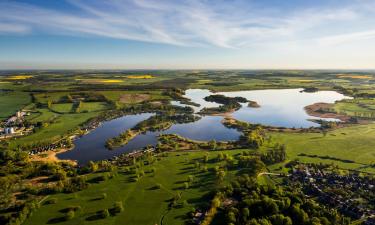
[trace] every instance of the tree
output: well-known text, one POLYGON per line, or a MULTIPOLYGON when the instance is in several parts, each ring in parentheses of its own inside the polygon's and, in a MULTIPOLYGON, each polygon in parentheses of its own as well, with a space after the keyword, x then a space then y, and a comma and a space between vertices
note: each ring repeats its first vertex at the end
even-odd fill
POLYGON ((248 217, 249 219, 250 213, 250 212, 248 208, 243 208, 242 211, 242 217, 243 221, 247 221, 248 217))
POLYGON ((234 212, 230 211, 227 216, 228 222, 231 223, 235 224, 236 222, 236 216, 234 212))
POLYGON ((119 201, 115 203, 114 206, 114 211, 115 213, 119 213, 123 211, 124 209, 122 201, 119 201))
POLYGON ((189 175, 187 180, 190 184, 191 183, 194 181, 194 176, 193 175, 189 175))
POLYGON ((70 220, 74 218, 75 217, 75 213, 74 210, 70 210, 66 213, 65 218, 65 220, 70 220))
POLYGON ((208 144, 212 150, 216 150, 217 146, 217 144, 216 140, 212 140, 208 142, 208 144))
POLYGON ((207 154, 206 153, 203 157, 203 162, 206 163, 207 163, 209 158, 207 154))
POLYGON ((106 199, 107 198, 107 194, 106 193, 102 193, 101 198, 102 199, 106 199))
POLYGON ((225 175, 226 175, 224 170, 219 170, 216 175, 219 182, 222 182, 224 179, 225 175))
POLYGON ((224 154, 221 152, 220 152, 217 157, 217 161, 222 161, 224 158, 224 154))
POLYGON ((88 163, 88 167, 91 172, 96 172, 97 171, 99 167, 98 168, 98 164, 94 163, 96 162, 91 161, 88 163))
POLYGON ((52 106, 52 104, 53 104, 51 100, 48 100, 47 105, 50 110, 52 106))
POLYGON ((101 210, 99 213, 99 216, 102 218, 106 218, 110 216, 108 209, 103 209, 105 210, 101 210))

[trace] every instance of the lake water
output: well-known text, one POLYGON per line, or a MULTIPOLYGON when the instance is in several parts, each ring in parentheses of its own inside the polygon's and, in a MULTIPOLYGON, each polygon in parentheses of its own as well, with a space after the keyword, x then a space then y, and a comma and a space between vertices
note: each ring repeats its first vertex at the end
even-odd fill
MULTIPOLYGON (((79 164, 85 164, 90 160, 94 161, 107 159, 120 154, 144 148, 148 145, 156 145, 158 134, 177 134, 195 140, 207 141, 211 140, 224 141, 237 140, 241 133, 234 129, 226 128, 220 121, 224 118, 220 116, 202 116, 200 120, 194 122, 182 124, 175 124, 165 131, 159 132, 147 132, 136 137, 130 141, 127 145, 111 150, 105 149, 105 143, 107 139, 117 136, 122 132, 133 127, 138 123, 146 119, 155 114, 149 113, 143 113, 141 114, 124 116, 120 118, 105 122, 100 126, 88 134, 74 141, 75 146, 73 150, 58 154, 58 158, 63 159, 70 159, 77 160, 79 164)), ((256 102, 260 105, 260 108, 253 108, 249 107, 245 104, 237 111, 233 113, 233 117, 239 120, 255 123, 259 123, 267 125, 283 127, 305 127, 318 126, 320 125, 309 120, 314 119, 321 119, 310 116, 305 112, 304 107, 311 104, 319 102, 331 103, 348 97, 333 91, 323 91, 312 93, 301 92, 302 89, 285 89, 283 90, 261 90, 249 91, 221 92, 215 94, 222 94, 229 97, 243 97, 256 102)), ((218 107, 220 104, 205 101, 204 97, 214 94, 208 90, 198 89, 189 89, 184 96, 201 105, 198 107, 192 106, 195 112, 199 112, 204 107, 218 107)), ((173 100, 172 104, 186 106, 173 100)))
POLYGON ((88 134, 74 141, 74 149, 57 155, 59 159, 71 159, 76 160, 80 165, 85 164, 90 161, 96 161, 111 158, 120 154, 144 148, 149 145, 157 145, 157 138, 159 134, 177 134, 191 139, 205 141, 213 140, 224 141, 237 140, 241 134, 235 129, 226 128, 221 122, 223 118, 219 116, 206 116, 197 121, 189 123, 172 125, 169 129, 161 132, 147 132, 137 136, 124 146, 117 148, 113 150, 109 150, 104 146, 107 139, 117 136, 122 132, 133 127, 138 123, 148 118, 154 114, 144 113, 143 114, 122 116, 123 117, 106 122, 88 134))
MULTIPOLYGON (((321 119, 321 118, 310 116, 305 112, 304 107, 319 102, 330 103, 347 98, 351 98, 334 91, 321 91, 312 93, 302 92, 302 89, 283 89, 261 90, 246 91, 224 92, 213 93, 207 90, 201 89, 190 89, 186 91, 185 96, 193 101, 200 104, 200 107, 193 107, 196 113, 205 107, 216 107, 220 104, 205 101, 204 97, 214 94, 221 94, 230 97, 243 97, 249 100, 255 101, 261 106, 257 108, 248 107, 247 104, 242 104, 242 107, 237 111, 232 114, 234 118, 240 120, 252 123, 258 123, 266 125, 281 127, 288 127, 303 128, 320 126, 319 124, 311 121, 313 119, 321 119)), ((336 121, 336 119, 325 118, 324 120, 336 121)))

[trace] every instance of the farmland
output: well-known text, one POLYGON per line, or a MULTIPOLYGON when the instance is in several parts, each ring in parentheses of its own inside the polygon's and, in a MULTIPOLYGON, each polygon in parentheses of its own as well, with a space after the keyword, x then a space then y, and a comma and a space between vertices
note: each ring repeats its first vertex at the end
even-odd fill
MULTIPOLYGON (((374 147, 375 126, 373 120, 375 113, 375 79, 371 73, 304 71, 132 71, 87 73, 75 72, 35 72, 25 73, 22 78, 12 73, 1 78, 0 114, 4 123, 19 110, 26 114, 14 122, 14 128, 27 131, 24 135, 7 138, 1 141, 1 168, 4 172, 0 178, 3 184, 17 183, 18 185, 1 185, 3 205, 13 206, 0 213, 2 222, 15 217, 28 225, 45 224, 156 224, 189 224, 195 221, 213 220, 212 224, 223 224, 216 221, 228 221, 228 209, 225 205, 237 197, 232 195, 248 180, 247 188, 259 194, 253 198, 276 198, 265 190, 284 187, 287 194, 292 190, 285 185, 287 174, 306 165, 344 174, 357 174, 372 177, 375 172, 375 161, 374 147), (327 113, 344 116, 349 120, 338 122, 323 122, 317 127, 275 127, 236 120, 235 116, 226 117, 240 109, 255 110, 263 109, 263 101, 254 109, 237 103, 235 108, 230 106, 232 98, 216 95, 215 92, 262 90, 297 90, 295 94, 307 93, 311 96, 320 91, 330 91, 347 97, 325 105, 325 109, 317 109, 317 113, 327 113), (128 115, 137 115, 141 118, 144 113, 156 116, 134 124, 139 129, 129 142, 142 142, 154 134, 156 143, 151 146, 146 143, 132 155, 115 148, 111 150, 105 149, 105 143, 119 135, 118 139, 126 135, 132 127, 121 129, 127 122, 128 115), (112 157, 85 164, 74 163, 70 160, 58 161, 58 151, 70 152, 79 151, 77 141, 82 142, 96 130, 107 137, 102 141, 99 134, 87 144, 90 151, 83 156, 95 155, 98 150, 93 144, 104 143, 100 147, 112 157), (210 108, 195 114, 189 106, 196 106, 197 91, 191 100, 186 98, 186 90, 209 90, 212 95, 206 99, 220 98, 221 109, 230 109, 210 114, 210 108), (192 140, 186 137, 157 133, 168 129, 196 137, 200 140, 192 140), (231 135, 239 135, 236 140, 226 139, 224 131, 231 135), (175 101, 186 104, 188 108, 174 105, 175 101), (22 213, 15 211, 16 207, 25 207, 22 213), (230 124, 224 124, 224 117, 234 122, 230 124), (105 123, 117 120, 112 126, 106 127, 105 123), (165 123, 165 118, 173 118, 172 122, 165 123), (30 205, 35 201, 40 202, 37 206, 30 205), (224 140, 214 140, 216 135, 224 140), (114 136, 109 136, 113 129, 114 136), (218 200, 222 203, 213 203, 218 200)), ((361 223, 357 216, 340 211, 339 218, 349 216, 356 223, 361 223)), ((285 217, 292 214, 288 210, 278 212, 285 217)), ((304 190, 298 189, 296 195, 301 196, 304 190)), ((309 207, 308 200, 301 200, 305 206, 309 207)), ((238 99, 246 103, 255 99, 238 99)))

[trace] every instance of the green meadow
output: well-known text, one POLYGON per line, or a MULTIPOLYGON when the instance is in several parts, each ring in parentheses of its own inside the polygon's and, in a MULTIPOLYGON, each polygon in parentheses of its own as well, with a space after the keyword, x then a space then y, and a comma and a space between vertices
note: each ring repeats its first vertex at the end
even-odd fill
POLYGON ((338 165, 343 168, 361 170, 375 173, 375 169, 370 165, 375 163, 375 152, 373 146, 375 146, 375 124, 372 123, 367 125, 356 125, 338 129, 328 132, 325 136, 321 133, 281 133, 279 132, 270 134, 275 140, 285 144, 287 148, 288 159, 295 159, 297 158, 305 162, 326 163, 333 163, 338 165), (321 158, 325 156, 334 157, 341 160, 350 160, 355 162, 353 163, 348 163, 341 161, 321 158), (301 156, 301 153, 318 156, 320 157, 311 157, 301 156))
MULTIPOLYGON (((41 206, 25 223, 25 225, 38 225, 56 223, 63 225, 78 224, 130 224, 134 225, 155 224, 171 224, 184 224, 187 220, 187 214, 194 208, 199 208, 199 206, 207 206, 212 198, 211 192, 219 185, 213 167, 220 165, 215 159, 219 152, 223 152, 232 155, 238 154, 244 150, 227 151, 172 152, 166 157, 161 157, 152 164, 140 167, 146 174, 137 181, 134 181, 134 174, 126 173, 121 167, 116 177, 98 183, 94 182, 85 190, 70 194, 61 194, 51 195, 42 202, 41 206), (96 217, 98 211, 113 208, 114 202, 122 201, 124 207, 124 211, 118 214, 109 216, 108 218, 102 219, 96 217), (71 220, 65 221, 58 219, 64 216, 64 209, 68 208, 74 206, 79 206, 81 209, 76 212, 75 217, 71 220), (195 162, 201 162, 203 167, 203 158, 207 153, 208 159, 207 165, 208 171, 204 172, 195 167, 195 162), (181 197, 177 202, 177 206, 169 208, 170 200, 180 192, 181 197), (56 199, 56 204, 44 204, 50 199, 56 199), (188 176, 193 176, 193 181, 188 181, 188 176), (189 188, 185 187, 184 182, 189 182, 189 188), (105 199, 101 196, 106 193, 105 199)), ((234 175, 235 171, 231 171, 226 174, 225 180, 230 180, 234 175)), ((94 174, 89 176, 89 181, 95 178, 103 174, 94 174)))

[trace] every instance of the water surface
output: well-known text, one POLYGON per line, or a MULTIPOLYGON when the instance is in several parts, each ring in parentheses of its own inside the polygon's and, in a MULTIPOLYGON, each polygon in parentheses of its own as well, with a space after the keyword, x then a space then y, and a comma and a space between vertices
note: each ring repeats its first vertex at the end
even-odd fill
MULTIPOLYGON (((88 134, 74 141, 75 149, 57 155, 59 159, 70 159, 77 160, 79 164, 85 164, 90 160, 94 161, 106 159, 116 156, 123 153, 141 149, 149 145, 156 145, 158 135, 163 134, 177 134, 190 139, 204 141, 214 140, 223 141, 237 140, 241 133, 234 129, 226 128, 220 121, 224 118, 220 116, 202 116, 200 120, 193 122, 182 124, 175 124, 165 131, 157 132, 148 132, 139 135, 130 141, 127 145, 111 150, 105 149, 105 143, 107 139, 118 136, 122 132, 133 127, 138 123, 146 119, 155 114, 149 113, 143 113, 141 114, 124 116, 120 118, 105 122, 100 126, 88 134)), ((233 117, 239 120, 267 125, 282 127, 304 127, 319 126, 319 124, 310 120, 319 118, 310 116, 305 112, 304 107, 319 102, 331 103, 348 97, 333 91, 322 91, 311 93, 301 92, 303 89, 285 89, 283 90, 265 90, 224 92, 216 93, 231 97, 243 97, 249 100, 256 101, 260 106, 260 108, 253 108, 249 107, 245 104, 237 111, 233 113, 233 117)), ((186 91, 185 97, 189 98, 194 102, 201 105, 198 107, 192 106, 195 112, 198 112, 205 107, 218 107, 220 104, 205 101, 204 97, 214 94, 208 90, 198 89, 190 89, 186 91)), ((187 106, 173 100, 172 104, 183 106, 187 106)))
POLYGON ((282 89, 260 90, 212 93, 208 90, 200 89, 190 89, 186 91, 185 97, 189 98, 194 102, 198 103, 202 106, 193 108, 198 112, 205 107, 217 107, 218 104, 205 101, 204 97, 214 94, 221 94, 230 97, 243 97, 249 100, 255 101, 261 106, 257 108, 248 107, 247 104, 242 104, 242 107, 237 111, 232 114, 235 119, 253 123, 257 123, 265 125, 280 127, 288 127, 303 128, 320 126, 319 124, 310 120, 318 119, 334 121, 339 121, 336 119, 324 118, 324 119, 308 115, 304 109, 304 107, 319 102, 330 103, 347 98, 351 98, 334 91, 321 91, 312 93, 302 92, 302 89, 282 89))
POLYGON ((104 123, 93 131, 74 141, 75 146, 73 150, 58 154, 58 158, 63 159, 68 159, 77 160, 78 163, 82 165, 90 161, 96 161, 114 157, 123 153, 141 149, 149 145, 157 145, 157 139, 159 134, 177 134, 190 139, 204 141, 216 140, 219 141, 226 141, 237 140, 241 134, 235 129, 226 128, 221 122, 223 118, 219 116, 204 116, 199 120, 194 122, 182 124, 175 124, 165 131, 157 132, 147 132, 143 134, 140 134, 123 146, 110 151, 104 146, 107 139, 118 136, 122 132, 133 127, 138 123, 154 115, 150 113, 144 113, 142 114, 124 116, 104 123))

